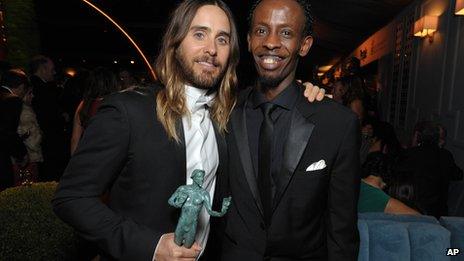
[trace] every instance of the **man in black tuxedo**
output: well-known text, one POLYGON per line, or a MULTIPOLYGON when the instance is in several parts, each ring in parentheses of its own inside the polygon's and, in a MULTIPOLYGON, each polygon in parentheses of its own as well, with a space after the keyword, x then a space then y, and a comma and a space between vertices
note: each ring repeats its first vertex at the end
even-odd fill
POLYGON ((66 156, 68 151, 65 147, 64 122, 59 104, 60 98, 60 92, 54 80, 55 73, 55 67, 53 62, 50 58, 40 55, 33 58, 30 63, 31 79, 31 83, 33 87, 33 96, 32 105, 37 117, 38 123, 43 133, 42 146, 44 161, 40 166, 39 177, 40 181, 49 181, 58 180, 62 174, 65 167, 67 158, 66 156))
POLYGON ((16 69, 12 69, 3 74, 0 81, 0 165, 0 191, 9 187, 12 187, 14 183, 14 178, 12 166, 12 158, 22 167, 26 164, 28 160, 26 148, 21 137, 18 135, 17 131, 22 110, 23 98, 26 91, 30 87, 28 79, 25 73, 16 69))
MULTIPOLYGON (((205 181, 203 186, 214 200, 213 209, 221 209, 220 200, 228 195, 221 195, 227 163, 227 149, 224 136, 226 124, 234 103, 232 91, 236 84, 235 69, 239 59, 237 34, 230 10, 221 0, 188 0, 181 3, 174 12, 163 41, 162 49, 156 63, 156 71, 160 83, 155 86, 117 93, 106 98, 84 133, 83 137, 62 178, 53 201, 54 210, 59 217, 75 228, 79 235, 98 246, 104 259, 135 260, 195 260, 205 247, 209 232, 210 222, 212 231, 215 220, 200 212, 196 241, 191 249, 175 245, 173 233, 180 213, 178 209, 169 206, 168 199, 180 185, 191 184, 190 174, 196 169, 205 170, 205 181), (109 201, 107 205, 101 202, 100 196, 109 190, 109 201)), ((214 248, 214 243, 219 241, 211 238, 207 248, 214 248)))
POLYGON ((359 171, 359 124, 355 115, 348 109, 331 100, 309 103, 303 98, 301 86, 295 82, 295 73, 299 58, 307 55, 312 43, 312 17, 307 2, 302 0, 263 0, 257 2, 252 11, 248 36, 248 47, 254 59, 258 75, 256 86, 247 89, 240 94, 234 111, 231 117, 231 133, 228 137, 230 190, 232 194, 232 204, 227 217, 227 224, 223 239, 222 260, 357 260, 359 241, 357 227, 357 202, 360 182, 359 171))

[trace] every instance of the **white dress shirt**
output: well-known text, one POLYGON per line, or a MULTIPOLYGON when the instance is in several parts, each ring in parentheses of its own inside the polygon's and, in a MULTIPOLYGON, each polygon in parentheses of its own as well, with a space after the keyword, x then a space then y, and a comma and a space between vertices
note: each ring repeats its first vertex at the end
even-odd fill
MULTIPOLYGON (((189 185, 194 182, 190 177, 192 173, 195 169, 200 169, 205 171, 204 182, 202 188, 209 192, 211 203, 212 204, 214 197, 216 178, 216 173, 219 162, 219 157, 216 139, 213 124, 210 118, 210 114, 208 108, 211 107, 215 97, 215 93, 206 96, 207 90, 201 89, 186 85, 185 87, 187 108, 190 113, 182 118, 182 122, 184 133, 186 152, 186 184, 189 185)), ((210 217, 204 206, 199 214, 195 241, 202 247, 201 256, 206 246, 207 241, 210 228, 210 217)))
MULTIPOLYGON (((213 124, 210 118, 208 107, 211 107, 215 97, 215 93, 206 96, 207 90, 189 86, 185 86, 187 107, 190 113, 182 118, 185 139, 186 151, 186 181, 187 185, 194 183, 190 177, 194 169, 200 169, 205 171, 205 175, 203 188, 209 192, 212 204, 214 194, 217 168, 219 163, 219 156, 213 124)), ((197 227, 196 242, 201 245, 203 249, 205 248, 209 232, 209 221, 210 217, 205 208, 203 207, 200 213, 197 227)))

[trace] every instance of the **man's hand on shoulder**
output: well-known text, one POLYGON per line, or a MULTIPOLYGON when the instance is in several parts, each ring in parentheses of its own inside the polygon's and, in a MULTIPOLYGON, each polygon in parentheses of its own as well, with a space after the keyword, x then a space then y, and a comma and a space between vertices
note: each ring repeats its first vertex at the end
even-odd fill
POLYGON ((313 83, 306 82, 302 84, 305 86, 304 96, 307 97, 308 101, 312 103, 312 102, 316 101, 314 100, 320 101, 324 98, 325 94, 325 89, 319 87, 312 84, 313 83))
POLYGON ((160 239, 157 246, 153 260, 160 261, 172 261, 177 260, 190 261, 194 261, 198 257, 200 253, 202 248, 195 242, 190 249, 176 245, 174 241, 174 233, 170 233, 168 234, 164 234, 160 239))

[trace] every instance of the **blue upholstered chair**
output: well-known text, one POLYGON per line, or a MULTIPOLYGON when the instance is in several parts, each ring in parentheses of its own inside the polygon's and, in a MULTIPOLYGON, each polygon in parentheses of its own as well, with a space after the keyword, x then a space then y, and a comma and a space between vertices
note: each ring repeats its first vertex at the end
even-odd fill
POLYGON ((358 260, 362 261, 375 260, 383 261, 410 260, 410 247, 409 243, 408 232, 406 228, 397 222, 386 221, 382 220, 364 220, 360 219, 358 223, 358 227, 361 227, 360 232, 361 243, 360 246, 360 253, 358 260))
POLYGON ((410 223, 403 223, 401 224, 406 225, 409 233, 409 239, 411 247, 411 261, 436 260, 450 260, 448 256, 446 256, 446 252, 450 245, 450 241, 451 233, 446 229, 438 224, 434 224, 418 222, 414 222, 410 223))
POLYGON ((440 261, 451 260, 446 254, 446 251, 450 246, 451 233, 438 222, 433 216, 394 215, 381 213, 359 213, 358 226, 361 241, 358 259, 359 261, 416 260, 435 260, 440 261))
POLYGON ((379 212, 372 212, 370 213, 358 213, 358 218, 360 219, 375 220, 384 220, 402 222, 419 222, 435 224, 440 224, 438 220, 436 218, 432 216, 418 215, 398 215, 390 214, 379 212))
POLYGON ((457 248, 460 250, 460 254, 457 256, 451 258, 452 261, 458 260, 462 260, 464 261, 464 218, 460 217, 441 217, 440 219, 440 223, 447 229, 451 232, 451 248, 457 248))
POLYGON ((358 228, 360 240, 360 244, 359 248, 358 259, 360 261, 368 261, 369 259, 369 245, 370 241, 369 236, 369 232, 367 223, 368 222, 363 219, 358 219, 358 228))

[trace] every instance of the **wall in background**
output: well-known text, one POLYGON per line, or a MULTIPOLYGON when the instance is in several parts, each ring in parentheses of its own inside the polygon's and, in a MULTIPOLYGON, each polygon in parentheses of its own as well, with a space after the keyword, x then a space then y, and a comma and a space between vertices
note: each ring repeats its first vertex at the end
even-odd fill
POLYGON ((464 16, 455 16, 455 0, 417 0, 403 11, 389 24, 370 37, 355 50, 351 55, 361 60, 361 66, 366 65, 373 61, 378 60, 378 71, 377 80, 381 90, 379 97, 379 104, 381 117, 394 125, 400 139, 404 144, 409 142, 415 123, 420 120, 432 120, 443 124, 448 131, 447 148, 454 153, 457 164, 464 168, 464 16), (425 15, 438 16, 438 27, 432 42, 424 38, 413 37, 412 29, 415 21, 425 15))
POLYGON ((417 38, 414 50, 414 56, 410 78, 410 84, 407 115, 408 123, 405 130, 411 131, 415 122, 421 119, 433 120, 442 123, 448 131, 447 148, 452 151, 458 164, 464 168, 464 49, 464 16, 455 16, 455 0, 432 0, 428 1, 419 1, 415 6, 416 20, 424 15, 433 15, 439 17, 438 27, 431 44, 427 39, 417 38))

